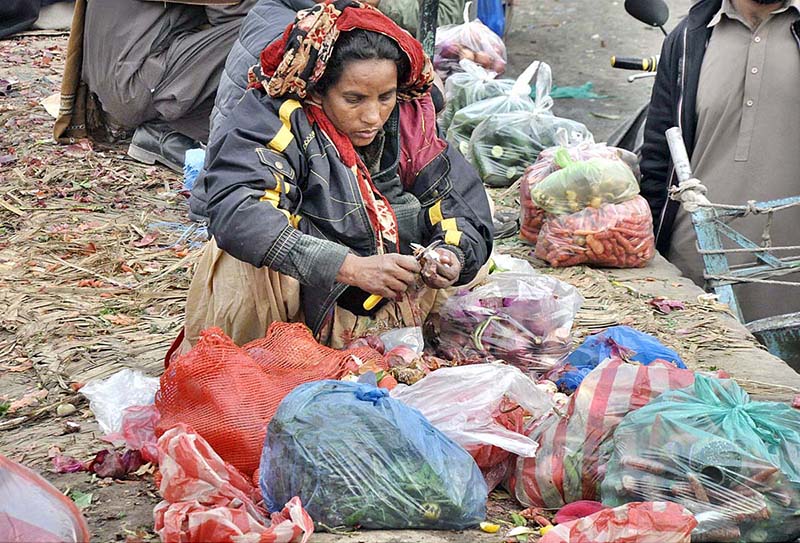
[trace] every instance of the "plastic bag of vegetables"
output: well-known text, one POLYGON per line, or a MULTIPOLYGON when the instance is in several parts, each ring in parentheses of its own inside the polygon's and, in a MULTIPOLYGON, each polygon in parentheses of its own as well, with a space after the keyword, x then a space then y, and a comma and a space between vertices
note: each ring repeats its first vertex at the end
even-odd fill
POLYGON ((550 79, 550 66, 535 60, 519 77, 507 93, 473 103, 457 111, 454 116, 447 131, 447 140, 458 149, 465 157, 469 157, 469 141, 475 128, 484 120, 494 115, 517 111, 526 111, 530 112, 536 110, 536 104, 530 96, 530 83, 534 76, 550 79))
POLYGON ((507 55, 506 47, 502 39, 478 19, 470 20, 469 13, 472 2, 465 3, 463 24, 446 25, 438 28, 436 32, 433 65, 440 77, 445 80, 452 74, 462 71, 459 61, 463 59, 469 60, 497 74, 505 73, 507 55))
MULTIPOLYGON (((494 472, 493 468, 505 462, 514 455, 526 457, 534 456, 538 447, 536 443, 522 433, 525 414, 538 419, 553 407, 552 398, 517 368, 502 364, 476 364, 465 366, 439 369, 411 386, 398 388, 392 392, 392 397, 420 411, 428 421, 468 451, 476 461, 485 476, 494 472)), ((486 480, 491 488, 501 480, 486 480)))
POLYGON ((555 278, 539 274, 496 273, 490 275, 486 283, 472 290, 454 295, 446 301, 440 312, 439 352, 445 358, 454 360, 479 358, 485 361, 502 360, 525 371, 539 372, 548 370, 568 354, 572 343, 571 330, 574 318, 583 300, 576 288, 555 278))
POLYGON ((546 215, 545 211, 534 203, 531 197, 532 188, 553 173, 561 168, 555 159, 556 152, 563 147, 574 161, 583 161, 592 158, 602 158, 613 159, 619 157, 622 150, 613 147, 609 147, 604 143, 598 143, 584 142, 577 145, 568 146, 567 133, 556 131, 556 146, 543 150, 539 154, 535 163, 526 169, 520 184, 521 219, 520 238, 524 241, 535 245, 546 215))
POLYGON ((602 204, 599 208, 589 207, 571 215, 547 216, 539 233, 534 256, 546 261, 553 267, 561 267, 585 264, 619 268, 636 268, 646 266, 655 255, 655 242, 650 208, 645 198, 638 196, 619 204, 602 204))
POLYGON ((698 375, 692 386, 664 393, 648 405, 626 416, 614 432, 613 449, 601 489, 603 502, 613 506, 630 501, 653 500, 676 502, 693 512, 699 524, 692 533, 692 541, 733 542, 795 541, 800 535, 800 463, 800 412, 785 403, 753 401, 734 381, 698 375))
POLYGON ((260 465, 260 484, 265 503, 271 512, 280 510, 288 497, 298 496, 316 523, 330 528, 343 526, 373 529, 438 529, 459 530, 475 526, 486 517, 487 486, 471 455, 429 423, 417 410, 389 397, 388 391, 367 384, 328 380, 304 384, 296 388, 283 400, 268 428, 260 465))
POLYGON ((614 431, 626 415, 645 406, 664 391, 686 387, 694 382, 694 373, 658 360, 647 366, 628 364, 617 358, 609 358, 586 376, 563 410, 553 411, 532 423, 526 434, 540 445, 535 457, 518 459, 513 473, 507 482, 507 488, 525 506, 556 508, 580 500, 598 500, 607 462, 612 452, 614 431))
POLYGON ((566 149, 561 148, 555 152, 555 161, 559 168, 531 189, 531 198, 537 206, 552 214, 565 214, 577 212, 587 207, 599 208, 603 203, 620 203, 630 199, 639 193, 638 183, 630 167, 622 159, 592 158, 585 160, 574 160, 566 149))
POLYGON ((540 69, 537 75, 535 107, 532 111, 525 110, 494 115, 483 120, 474 130, 469 142, 468 158, 486 184, 495 187, 508 187, 523 174, 524 169, 535 161, 541 151, 557 144, 571 146, 585 142, 590 143, 594 141, 593 136, 583 124, 572 120, 554 116, 550 110, 553 102, 550 96, 551 82, 549 70, 540 69))
POLYGON ((459 62, 463 72, 455 73, 449 77, 445 83, 445 93, 446 103, 444 111, 440 115, 439 124, 445 132, 449 127, 453 117, 457 111, 476 102, 486 99, 507 94, 514 85, 515 79, 496 79, 496 73, 485 69, 472 61, 464 59, 459 62))

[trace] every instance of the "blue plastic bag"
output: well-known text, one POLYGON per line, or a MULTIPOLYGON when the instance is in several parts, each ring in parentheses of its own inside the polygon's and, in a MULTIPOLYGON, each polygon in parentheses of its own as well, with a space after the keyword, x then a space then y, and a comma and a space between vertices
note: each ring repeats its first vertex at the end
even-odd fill
POLYGON ((292 496, 299 496, 305 508, 317 524, 332 528, 341 526, 374 529, 438 529, 459 530, 474 526, 485 519, 488 491, 482 475, 470 454, 431 425, 417 410, 389 397, 388 391, 366 384, 327 380, 305 384, 296 388, 283 400, 269 425, 260 467, 260 485, 265 503, 271 511, 279 511, 292 496))
POLYGON ((698 374, 693 385, 682 389, 667 391, 647 405, 627 415, 613 433, 613 449, 601 488, 603 504, 614 506, 633 501, 674 501, 689 509, 699 521, 691 539, 701 541, 776 542, 795 541, 800 535, 800 462, 800 412, 784 403, 754 401, 731 379, 722 380, 698 374))
POLYGON ((491 29, 493 32, 502 38, 504 33, 505 13, 502 0, 478 0, 477 5, 477 15, 478 19, 491 29))
POLYGON ((579 348, 570 354, 560 369, 556 371, 557 376, 556 383, 560 388, 569 391, 574 391, 589 371, 614 354, 620 355, 623 359, 648 365, 655 360, 659 359, 669 362, 682 369, 686 369, 686 365, 675 351, 665 346, 654 337, 626 326, 614 326, 600 333, 588 337, 579 348))
POLYGON ((184 167, 183 166, 184 175, 183 190, 187 191, 191 191, 195 184, 197 178, 204 165, 206 151, 201 148, 187 150, 185 154, 184 167))

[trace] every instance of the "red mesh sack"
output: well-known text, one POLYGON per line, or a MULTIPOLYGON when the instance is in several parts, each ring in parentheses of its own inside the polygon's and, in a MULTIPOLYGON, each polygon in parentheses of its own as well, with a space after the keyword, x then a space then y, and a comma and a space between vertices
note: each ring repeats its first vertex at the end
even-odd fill
POLYGON ((186 423, 203 437, 224 460, 249 476, 258 466, 267 425, 283 396, 271 382, 266 374, 247 352, 240 348, 218 328, 212 328, 203 332, 194 348, 172 362, 161 377, 155 403, 161 415, 157 428, 158 437, 178 423, 186 423))
POLYGON ((161 378, 155 402, 161 416, 157 429, 158 437, 180 422, 190 426, 227 462, 249 476, 258 468, 267 426, 284 397, 298 385, 315 380, 337 379, 344 373, 347 363, 353 355, 365 360, 381 359, 380 354, 368 347, 339 352, 318 344, 306 325, 275 322, 270 326, 265 337, 251 342, 240 348, 217 327, 206 330, 192 350, 172 361, 161 378))
POLYGON ((242 347, 267 374, 281 382, 276 384, 284 388, 284 396, 299 384, 322 379, 339 379, 352 364, 352 357, 356 356, 363 362, 382 363, 383 357, 379 352, 369 347, 361 347, 344 350, 337 350, 319 344, 308 327, 301 323, 274 322, 269 327, 264 337, 247 343, 242 347))

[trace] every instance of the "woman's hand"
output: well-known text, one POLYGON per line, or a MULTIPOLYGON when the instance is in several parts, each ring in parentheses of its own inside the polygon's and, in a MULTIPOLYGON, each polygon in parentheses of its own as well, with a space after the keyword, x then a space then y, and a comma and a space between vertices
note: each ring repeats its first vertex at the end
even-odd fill
POLYGON ((432 288, 439 289, 448 287, 455 283, 461 272, 461 264, 457 256, 450 250, 438 248, 433 251, 438 254, 438 259, 434 258, 427 258, 423 259, 422 276, 424 283, 432 288))
POLYGON ((337 274, 336 280, 343 283, 357 287, 372 294, 377 294, 386 298, 395 299, 401 296, 415 280, 417 275, 420 271, 420 265, 414 257, 393 253, 389 254, 361 257, 351 254, 347 255, 337 274))

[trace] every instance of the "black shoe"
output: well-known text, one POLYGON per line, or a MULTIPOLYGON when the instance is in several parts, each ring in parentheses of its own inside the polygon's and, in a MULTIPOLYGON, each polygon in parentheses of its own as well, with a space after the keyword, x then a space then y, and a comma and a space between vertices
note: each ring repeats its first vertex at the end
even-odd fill
POLYGON ((503 239, 512 237, 518 232, 520 227, 519 222, 519 211, 505 210, 500 211, 496 211, 493 218, 494 232, 494 239, 503 239))
POLYGON ((128 149, 127 154, 136 160, 146 164, 153 164, 157 162, 166 166, 177 173, 183 173, 183 168, 186 151, 199 146, 196 141, 176 131, 161 121, 150 121, 139 126, 135 131, 128 149))

